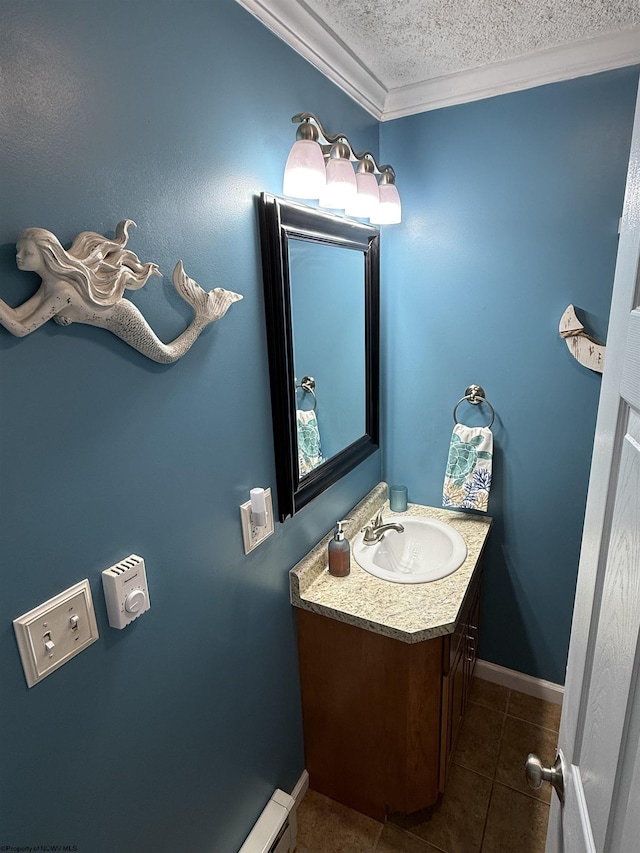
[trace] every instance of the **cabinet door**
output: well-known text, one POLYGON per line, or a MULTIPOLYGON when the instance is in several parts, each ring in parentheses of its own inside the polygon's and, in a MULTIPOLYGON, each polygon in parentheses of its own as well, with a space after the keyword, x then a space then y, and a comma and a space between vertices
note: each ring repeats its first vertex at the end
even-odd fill
POLYGON ((476 594, 472 602, 470 612, 465 625, 465 635, 464 639, 465 645, 464 663, 465 667, 465 699, 464 701, 465 707, 470 689, 471 678, 472 678, 477 658, 477 650, 479 639, 480 595, 480 588, 478 587, 476 594))
POLYGON ((443 663, 443 670, 441 732, 439 786, 440 793, 444 792, 448 766, 458 733, 462 718, 464 702, 464 644, 461 637, 455 633, 446 639, 445 648, 445 659, 443 663))
POLYGON ((450 741, 448 745, 449 758, 455 746, 465 708, 467 692, 466 675, 466 645, 464 642, 459 645, 458 655, 451 671, 451 689, 452 693, 451 708, 451 734, 450 741))
POLYGON ((448 764, 455 746, 464 714, 470 690, 470 685, 477 655, 480 601, 480 574, 478 574, 470 588, 470 596, 465 603, 455 630, 449 639, 447 656, 443 662, 444 668, 442 721, 441 762, 439 780, 440 792, 444 791, 448 764))
POLYGON ((389 812, 411 813, 432 805, 437 799, 439 786, 442 638, 438 637, 420 643, 410 644, 300 609, 296 609, 306 764, 312 789, 383 823, 389 812))

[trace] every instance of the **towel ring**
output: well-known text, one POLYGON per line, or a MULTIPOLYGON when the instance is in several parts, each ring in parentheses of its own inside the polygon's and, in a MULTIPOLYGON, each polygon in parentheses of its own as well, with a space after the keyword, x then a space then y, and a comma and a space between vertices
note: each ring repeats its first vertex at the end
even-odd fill
POLYGON ((484 389, 480 385, 471 384, 465 391, 465 396, 458 401, 453 410, 453 419, 455 424, 459 423, 456 416, 457 410, 459 406, 462 402, 466 401, 473 405, 477 405, 484 402, 490 408, 492 417, 488 427, 489 429, 493 425, 495 418, 495 411, 492 405, 485 397, 484 389))
POLYGON ((300 384, 295 386, 297 390, 299 387, 306 393, 310 393, 313 397, 313 411, 316 411, 317 402, 317 398, 315 392, 315 379, 310 376, 304 376, 302 379, 300 384))

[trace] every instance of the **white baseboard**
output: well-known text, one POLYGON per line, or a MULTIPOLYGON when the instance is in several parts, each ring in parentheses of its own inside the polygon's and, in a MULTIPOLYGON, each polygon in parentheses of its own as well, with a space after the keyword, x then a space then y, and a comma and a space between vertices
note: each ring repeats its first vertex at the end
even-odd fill
POLYGON ((295 800, 295 809, 297 809, 305 795, 309 787, 309 775, 305 768, 302 773, 299 779, 291 793, 291 797, 295 800))
POLYGON ((562 704, 564 691, 564 686, 541 679, 535 678, 520 672, 515 671, 480 659, 476 661, 475 676, 481 679, 557 704, 562 704))

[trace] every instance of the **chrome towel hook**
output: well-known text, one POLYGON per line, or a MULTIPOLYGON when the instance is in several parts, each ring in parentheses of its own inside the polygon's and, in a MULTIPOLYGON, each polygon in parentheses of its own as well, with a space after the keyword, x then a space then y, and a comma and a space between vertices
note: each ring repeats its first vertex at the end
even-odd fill
POLYGON ((493 425, 495 418, 495 411, 492 405, 486 398, 484 389, 480 386, 476 384, 471 384, 465 391, 465 395, 458 401, 453 410, 453 419, 455 424, 459 423, 456 416, 457 410, 460 404, 466 401, 473 405, 477 405, 484 402, 490 408, 492 417, 488 427, 489 429, 493 425))

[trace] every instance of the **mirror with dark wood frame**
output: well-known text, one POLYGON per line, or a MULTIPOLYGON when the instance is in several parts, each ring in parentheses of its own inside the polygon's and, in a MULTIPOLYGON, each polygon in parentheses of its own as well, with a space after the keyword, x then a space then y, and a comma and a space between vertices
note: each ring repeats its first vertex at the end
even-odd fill
POLYGON ((258 199, 261 240, 279 520, 283 522, 379 448, 379 231, 375 227, 264 193, 258 199))

